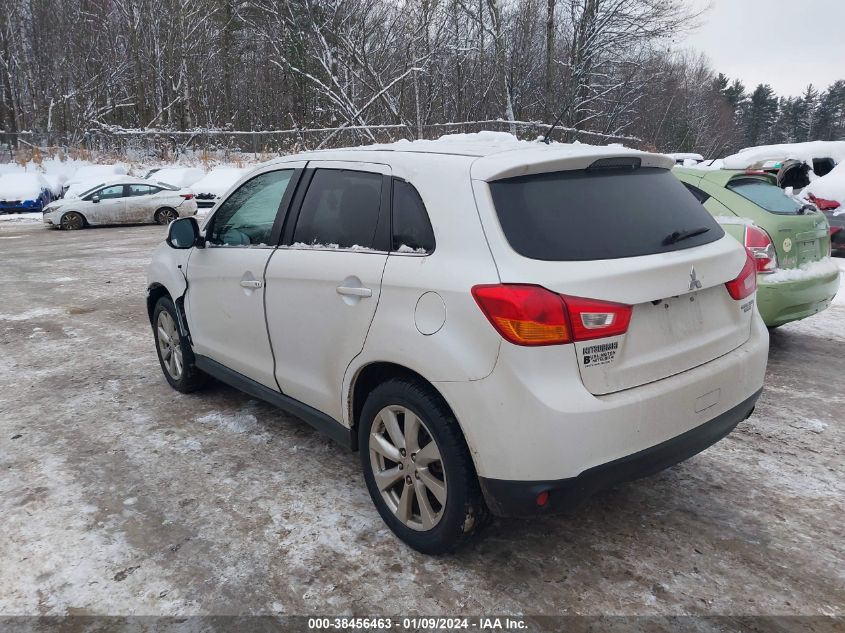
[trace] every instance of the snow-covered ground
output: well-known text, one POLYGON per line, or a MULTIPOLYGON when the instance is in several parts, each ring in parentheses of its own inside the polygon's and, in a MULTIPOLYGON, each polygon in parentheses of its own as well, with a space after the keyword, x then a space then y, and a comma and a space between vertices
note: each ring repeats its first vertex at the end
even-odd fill
MULTIPOLYGON (((842 409, 845 404, 845 308, 841 304, 811 318, 773 330, 766 387, 753 416, 717 445, 666 472, 604 492, 573 516, 494 521, 480 542, 458 555, 435 558, 418 555, 397 542, 373 508, 360 475, 358 459, 295 418, 217 383, 198 394, 182 395, 169 388, 158 366, 145 304, 145 267, 165 231, 159 226, 123 227, 60 233, 25 224, 1 224, 0 323, 0 614, 125 614, 142 615, 241 614, 545 614, 845 615, 843 516, 845 512, 842 409)), ((673 630, 672 622, 652 627, 645 621, 641 630, 673 630)))

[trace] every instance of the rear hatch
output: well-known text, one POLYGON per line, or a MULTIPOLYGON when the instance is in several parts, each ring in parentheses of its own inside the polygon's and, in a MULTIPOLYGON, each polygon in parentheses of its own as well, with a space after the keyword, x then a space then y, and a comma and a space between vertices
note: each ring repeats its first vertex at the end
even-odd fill
POLYGON ((731 179, 727 185, 728 189, 750 201, 760 209, 759 217, 752 218, 762 228, 768 232, 777 253, 778 268, 789 269, 817 261, 827 256, 829 251, 829 228, 825 216, 810 205, 802 202, 787 194, 773 183, 770 177, 750 174, 742 174, 731 179))
MULTIPOLYGON (((608 394, 665 378, 715 359, 742 345, 750 336, 753 296, 734 301, 725 284, 737 278, 747 261, 745 252, 668 170, 672 162, 625 160, 591 160, 587 168, 551 171, 474 183, 480 204, 494 210, 487 217, 482 213, 502 283, 535 284, 562 295, 631 305, 630 324, 624 334, 574 342, 583 384, 595 395, 608 394)), ((557 166, 569 166, 573 161, 564 161, 557 166)))

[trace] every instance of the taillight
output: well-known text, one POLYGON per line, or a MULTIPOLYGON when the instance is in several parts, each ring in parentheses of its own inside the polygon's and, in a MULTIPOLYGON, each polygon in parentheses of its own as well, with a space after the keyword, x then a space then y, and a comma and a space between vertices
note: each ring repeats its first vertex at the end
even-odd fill
POLYGON ((730 281, 725 284, 729 293, 734 300, 739 300, 744 299, 756 291, 757 285, 755 261, 751 253, 752 252, 748 252, 745 264, 739 274, 734 280, 730 281))
POLYGON ((482 311, 494 327, 506 340, 517 345, 530 346, 553 345, 620 335, 627 331, 632 311, 631 306, 616 303, 557 294, 539 286, 515 284, 481 285, 472 288, 472 294, 482 311))
POLYGON ((757 273, 774 273, 777 267, 777 255, 772 241, 768 234, 762 229, 756 226, 748 225, 745 230, 744 244, 753 258, 757 273))
POLYGON ((180 197, 184 198, 186 200, 190 200, 194 198, 194 194, 193 193, 189 193, 187 194, 180 194, 180 197))
POLYGON ((572 342, 563 303, 560 296, 539 286, 527 285, 479 285, 472 288, 472 294, 482 311, 494 327, 506 340, 517 345, 530 346, 552 345, 572 342))

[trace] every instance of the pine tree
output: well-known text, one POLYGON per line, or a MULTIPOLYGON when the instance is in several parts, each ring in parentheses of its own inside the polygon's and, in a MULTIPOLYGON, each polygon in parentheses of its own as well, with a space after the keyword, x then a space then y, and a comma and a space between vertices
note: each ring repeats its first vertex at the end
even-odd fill
POLYGON ((815 118, 818 105, 819 93, 811 83, 806 89, 800 100, 801 104, 801 110, 798 131, 798 141, 808 141, 813 140, 815 131, 815 118))
POLYGON ((746 145, 751 146, 767 143, 771 139, 773 125, 775 124, 778 114, 778 100, 771 86, 767 84, 759 84, 751 96, 744 116, 746 139, 746 145))

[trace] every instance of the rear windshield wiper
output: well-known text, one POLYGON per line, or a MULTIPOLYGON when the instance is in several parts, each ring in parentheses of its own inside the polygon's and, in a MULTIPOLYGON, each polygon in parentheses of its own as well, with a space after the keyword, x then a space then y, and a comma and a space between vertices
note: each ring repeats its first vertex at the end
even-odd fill
POLYGON ((705 233, 710 231, 710 227, 700 227, 698 228, 689 229, 681 231, 676 231, 667 236, 663 241, 663 245, 670 245, 705 233))

